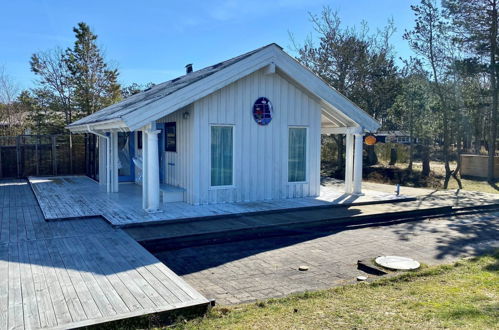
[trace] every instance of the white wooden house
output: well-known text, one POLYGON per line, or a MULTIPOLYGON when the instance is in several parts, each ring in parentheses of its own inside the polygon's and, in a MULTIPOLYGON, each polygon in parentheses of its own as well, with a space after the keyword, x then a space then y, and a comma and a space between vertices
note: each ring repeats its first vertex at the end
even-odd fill
POLYGON ((153 212, 164 202, 181 200, 194 205, 211 203, 256 201, 311 196, 318 196, 320 188, 320 171, 321 133, 334 134, 346 134, 346 193, 361 194, 363 133, 376 131, 379 126, 378 122, 286 53, 277 44, 271 44, 234 58, 197 71, 189 65, 184 76, 162 83, 77 121, 67 127, 74 133, 95 133, 99 138, 100 183, 107 186, 107 192, 118 192, 120 181, 135 181, 142 184, 143 209, 153 212))

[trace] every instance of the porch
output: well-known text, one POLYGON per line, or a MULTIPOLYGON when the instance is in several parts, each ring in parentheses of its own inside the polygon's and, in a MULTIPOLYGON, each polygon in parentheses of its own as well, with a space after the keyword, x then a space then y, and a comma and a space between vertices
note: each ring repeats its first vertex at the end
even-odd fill
POLYGON ((406 197, 384 192, 365 189, 362 195, 345 194, 342 181, 331 181, 321 184, 321 196, 275 200, 266 200, 255 202, 224 203, 201 205, 193 205, 183 202, 173 202, 160 204, 159 212, 151 213, 143 210, 142 187, 132 183, 120 183, 118 193, 106 193, 106 187, 85 176, 67 176, 65 177, 30 177, 29 181, 46 220, 59 220, 101 216, 114 226, 119 227, 125 227, 145 223, 149 224, 158 222, 176 220, 269 211, 326 205, 359 203, 380 201, 397 199, 406 197))

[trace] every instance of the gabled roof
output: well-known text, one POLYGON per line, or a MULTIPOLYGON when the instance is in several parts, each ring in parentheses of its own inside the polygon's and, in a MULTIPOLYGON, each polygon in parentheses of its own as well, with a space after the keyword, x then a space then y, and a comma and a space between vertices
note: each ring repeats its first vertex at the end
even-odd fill
POLYGON ((116 129, 135 130, 140 128, 152 121, 156 120, 222 88, 233 82, 269 65, 274 65, 281 71, 303 88, 320 99, 325 111, 324 116, 332 118, 339 118, 340 122, 361 127, 368 131, 374 131, 379 128, 380 124, 361 109, 283 51, 281 47, 276 44, 270 44, 250 52, 154 86, 144 91, 129 97, 122 101, 112 105, 70 124, 67 128, 74 132, 85 132, 89 130, 107 130, 116 129))

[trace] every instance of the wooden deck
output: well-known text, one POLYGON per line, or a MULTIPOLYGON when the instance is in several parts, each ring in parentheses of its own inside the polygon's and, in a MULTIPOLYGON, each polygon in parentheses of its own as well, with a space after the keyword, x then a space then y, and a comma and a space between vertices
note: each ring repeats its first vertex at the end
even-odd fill
POLYGON ((161 212, 155 213, 146 213, 142 208, 141 187, 134 184, 120 184, 120 193, 107 193, 99 184, 87 177, 79 176, 71 177, 31 177, 29 180, 46 220, 54 220, 101 216, 114 226, 123 227, 141 223, 148 223, 172 220, 247 213, 323 205, 354 203, 397 199, 396 195, 375 191, 365 190, 363 196, 356 196, 346 195, 336 187, 328 186, 323 186, 319 197, 313 198, 300 198, 277 200, 268 200, 256 202, 225 203, 194 206, 183 202, 163 203, 161 212))
POLYGON ((115 229, 99 218, 57 222, 46 222, 27 181, 0 181, 0 329, 45 328, 73 328, 192 306, 206 305, 208 301, 157 259, 120 229, 115 229))

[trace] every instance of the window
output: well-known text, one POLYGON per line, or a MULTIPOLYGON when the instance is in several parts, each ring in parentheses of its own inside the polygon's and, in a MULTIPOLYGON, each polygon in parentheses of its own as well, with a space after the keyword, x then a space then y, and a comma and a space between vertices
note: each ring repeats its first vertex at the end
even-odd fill
POLYGON ((233 185, 233 126, 211 126, 211 186, 229 186, 233 185))
POLYGON ((306 148, 307 142, 307 127, 290 127, 289 130, 288 157, 288 182, 302 182, 306 181, 306 168, 307 152, 306 148))
POLYGON ((140 150, 142 149, 143 140, 142 137, 142 131, 137 131, 137 149, 140 150))
POLYGON ((176 122, 168 122, 170 123, 165 123, 165 151, 174 152, 176 152, 176 122))

